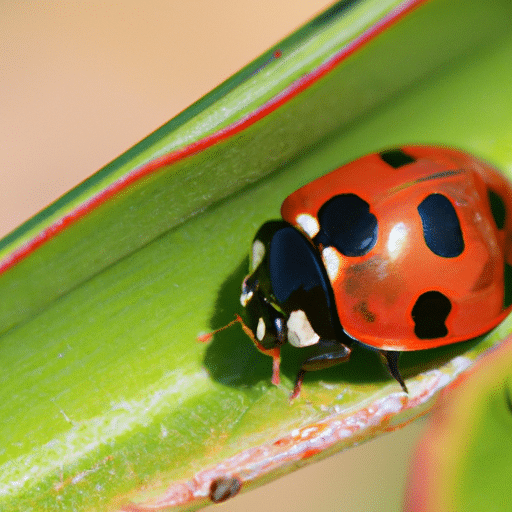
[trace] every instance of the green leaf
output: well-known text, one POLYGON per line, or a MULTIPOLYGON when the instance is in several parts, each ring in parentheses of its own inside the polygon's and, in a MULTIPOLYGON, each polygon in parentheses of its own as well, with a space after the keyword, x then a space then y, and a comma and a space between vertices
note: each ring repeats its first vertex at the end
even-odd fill
POLYGON ((407 511, 463 510, 468 512, 493 511, 503 511, 512 501, 512 490, 510 484, 512 465, 512 339, 510 336, 498 348, 483 357, 459 386, 444 393, 437 409, 430 419, 426 434, 417 450, 413 464, 407 498, 407 511))
POLYGON ((168 507, 174 489, 179 490, 180 505, 196 508, 208 503, 212 482, 236 476, 246 489, 404 423, 425 412, 441 389, 510 330, 507 323, 485 338, 422 354, 405 354, 402 366, 411 393, 408 401, 381 366, 375 354, 359 349, 347 365, 307 376, 301 398, 289 405, 288 396, 302 354, 289 347, 283 354, 283 382, 278 388, 270 385, 270 360, 259 354, 238 327, 218 334, 207 348, 195 340, 198 334, 226 324, 238 310, 239 285, 247 269, 247 251, 255 230, 265 220, 278 216, 281 199, 299 186, 364 153, 407 142, 453 144, 488 159, 507 170, 511 163, 512 104, 508 91, 510 72, 509 3, 453 2, 408 2, 369 0, 341 3, 288 39, 3 240, 0 250, 2 261, 0 327, 1 394, 0 505, 1 510, 115 510, 132 501, 132 510, 141 510, 153 499, 168 507))

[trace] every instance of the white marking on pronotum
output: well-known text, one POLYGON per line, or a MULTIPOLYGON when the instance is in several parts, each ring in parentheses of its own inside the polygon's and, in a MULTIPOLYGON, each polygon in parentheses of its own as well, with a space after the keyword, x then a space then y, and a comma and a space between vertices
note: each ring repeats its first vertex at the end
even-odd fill
POLYGON ((311 238, 317 235, 320 229, 319 223, 316 218, 309 214, 301 214, 296 217, 297 224, 304 230, 304 232, 311 238))
POLYGON ((292 311, 287 322, 288 332, 288 340, 290 344, 296 347, 303 347, 313 345, 319 342, 320 338, 318 334, 313 329, 305 313, 302 310, 292 311))
POLYGON ((254 240, 252 247, 251 270, 254 271, 259 265, 263 259, 265 254, 265 247, 263 243, 259 240, 254 240))
POLYGON ((327 247, 322 250, 322 258, 329 277, 333 282, 337 276, 340 265, 340 260, 338 255, 335 249, 331 247, 327 247))

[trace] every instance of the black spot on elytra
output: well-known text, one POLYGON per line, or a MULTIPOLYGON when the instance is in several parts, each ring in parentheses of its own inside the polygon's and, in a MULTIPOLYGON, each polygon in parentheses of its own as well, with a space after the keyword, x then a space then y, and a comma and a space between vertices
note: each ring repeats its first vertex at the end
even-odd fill
POLYGON ((413 157, 405 153, 400 149, 392 149, 392 150, 381 152, 380 156, 383 161, 394 168, 398 168, 404 165, 410 164, 416 161, 413 157))
POLYGON ((437 291, 429 291, 419 296, 412 310, 412 317, 415 324, 414 332, 419 339, 431 339, 440 338, 446 336, 448 332, 445 322, 451 310, 451 304, 449 299, 443 294, 437 291))
POLYGON ((435 193, 428 196, 423 200, 417 208, 422 222, 425 242, 430 250, 435 254, 439 256, 449 258, 458 256, 464 251, 464 241, 459 220, 455 209, 449 199, 443 195, 435 193))
POLYGON ((353 194, 342 194, 333 197, 320 208, 318 215, 321 229, 314 239, 315 244, 321 244, 325 247, 332 246, 345 256, 355 257, 364 255, 371 250, 377 241, 378 231, 378 225, 377 218, 369 210, 369 204, 357 195, 353 194))

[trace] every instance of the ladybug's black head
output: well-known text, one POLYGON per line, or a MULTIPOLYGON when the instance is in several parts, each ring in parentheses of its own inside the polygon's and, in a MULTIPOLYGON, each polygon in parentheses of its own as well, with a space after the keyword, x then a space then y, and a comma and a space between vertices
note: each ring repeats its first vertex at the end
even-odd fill
POLYGON ((288 340, 291 344, 300 347, 316 344, 321 339, 336 339, 343 336, 335 308, 333 293, 322 261, 317 249, 308 237, 285 221, 271 221, 264 224, 257 233, 253 242, 251 267, 252 273, 243 280, 241 302, 244 307, 247 324, 254 334, 258 342, 266 348, 279 345, 288 340))

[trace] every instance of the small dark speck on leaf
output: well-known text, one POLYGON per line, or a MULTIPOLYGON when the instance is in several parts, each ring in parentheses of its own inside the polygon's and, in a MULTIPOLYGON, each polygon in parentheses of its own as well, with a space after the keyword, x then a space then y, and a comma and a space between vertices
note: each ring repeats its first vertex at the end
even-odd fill
POLYGON ((230 498, 234 497, 240 491, 242 484, 241 480, 234 476, 229 477, 222 477, 218 478, 211 483, 210 490, 210 499, 215 503, 219 503, 225 501, 230 498))

